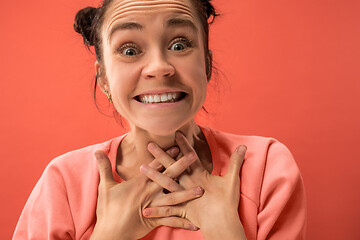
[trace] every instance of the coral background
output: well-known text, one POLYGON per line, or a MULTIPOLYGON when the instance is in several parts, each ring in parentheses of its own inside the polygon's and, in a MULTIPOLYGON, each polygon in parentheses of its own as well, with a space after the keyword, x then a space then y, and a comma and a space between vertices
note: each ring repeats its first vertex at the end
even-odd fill
MULTIPOLYGON (((306 0, 298 1, 276 0, 272 1, 256 0, 214 0, 215 4, 222 14, 211 27, 211 46, 219 72, 212 81, 206 106, 209 114, 200 114, 200 122, 222 130, 240 134, 272 136, 284 143, 292 152, 302 173, 306 188, 308 203, 308 224, 307 235, 309 240, 360 239, 360 197, 359 184, 360 106, 360 0, 306 0)), ((19 1, 3 1, 0 13, 0 53, 1 83, 0 94, 1 121, 0 128, 0 180, 1 184, 0 225, 0 239, 10 239, 27 198, 42 172, 51 159, 68 151, 115 137, 126 131, 111 118, 99 113, 94 104, 92 93, 92 84, 94 76, 94 58, 82 44, 82 39, 72 30, 73 18, 79 9, 88 5, 97 5, 97 1, 64 0, 60 1, 48 0, 19 1)), ((103 96, 99 102, 105 112, 112 114, 103 96)))

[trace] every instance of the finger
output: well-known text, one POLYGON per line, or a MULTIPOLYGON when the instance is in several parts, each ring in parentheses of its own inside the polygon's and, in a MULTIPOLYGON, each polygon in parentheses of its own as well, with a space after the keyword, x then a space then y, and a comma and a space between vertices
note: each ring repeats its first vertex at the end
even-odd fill
POLYGON ((177 161, 176 161, 172 158, 166 153, 157 145, 154 143, 149 143, 148 148, 149 150, 153 155, 161 164, 167 168, 163 173, 171 178, 175 178, 182 174, 186 169, 198 159, 196 154, 194 151, 189 153, 185 155, 177 161))
POLYGON ((148 166, 157 171, 161 172, 164 168, 162 164, 158 161, 155 159, 148 165, 148 166))
POLYGON ((159 207, 153 207, 145 208, 142 213, 145 218, 155 218, 172 217, 176 216, 177 217, 185 218, 185 214, 183 214, 181 206, 161 206, 159 207))
POLYGON ((98 170, 100 175, 100 182, 109 183, 115 183, 115 181, 113 178, 112 169, 110 161, 108 157, 103 151, 99 150, 94 153, 94 154, 97 161, 98 170))
POLYGON ((232 180, 236 180, 239 179, 239 176, 242 165, 243 164, 245 155, 247 148, 245 145, 242 145, 238 146, 231 156, 229 165, 226 175, 225 173, 225 177, 228 177, 232 179, 232 180))
POLYGON ((171 192, 179 191, 183 190, 183 186, 182 188, 178 183, 168 176, 157 171, 149 167, 148 165, 144 164, 145 165, 141 165, 140 169, 141 173, 147 177, 160 186, 166 189, 171 192))
MULTIPOLYGON (((177 147, 172 147, 166 151, 165 155, 171 159, 176 157, 179 153, 179 148, 177 147)), ((155 170, 160 171, 162 171, 164 168, 163 164, 156 159, 149 164, 149 166, 155 170)), ((155 155, 154 157, 156 157, 155 155)))
POLYGON ((195 154, 197 158, 197 161, 194 162, 192 170, 193 169, 199 169, 204 170, 204 168, 201 163, 197 156, 197 155, 194 149, 190 144, 184 135, 184 134, 179 131, 177 131, 175 135, 175 139, 180 149, 180 150, 184 155, 184 156, 188 155, 195 154))
POLYGON ((173 147, 169 149, 165 152, 172 158, 175 159, 178 155, 180 152, 179 148, 177 147, 173 147))
POLYGON ((156 226, 166 226, 170 227, 181 228, 193 231, 195 231, 199 230, 199 228, 192 224, 189 220, 177 217, 168 217, 164 218, 155 218, 150 220, 154 221, 156 226))
POLYGON ((178 177, 188 169, 198 158, 196 154, 197 153, 190 153, 185 155, 181 158, 166 169, 163 173, 165 175, 166 175, 171 178, 176 178, 178 177))
POLYGON ((167 168, 173 164, 175 162, 174 157, 176 157, 179 152, 179 150, 177 147, 169 150, 165 153, 158 145, 152 142, 150 143, 149 143, 147 147, 150 153, 166 168, 167 168), (175 151, 177 151, 177 152, 176 156, 172 156, 176 154, 172 153, 175 151), (167 153, 170 151, 170 154, 167 153))
POLYGON ((180 191, 162 195, 161 197, 157 198, 152 202, 151 206, 153 207, 162 206, 166 206, 175 205, 189 201, 199 197, 203 195, 204 191, 202 187, 196 187, 196 188, 184 190, 185 191, 180 191))

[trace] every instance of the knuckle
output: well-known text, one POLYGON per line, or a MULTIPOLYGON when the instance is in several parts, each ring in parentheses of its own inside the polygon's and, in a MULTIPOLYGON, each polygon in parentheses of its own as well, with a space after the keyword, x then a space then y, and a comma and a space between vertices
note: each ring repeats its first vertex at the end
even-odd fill
POLYGON ((165 185, 167 189, 171 191, 171 189, 175 189, 176 188, 176 184, 172 179, 168 178, 166 181, 165 185))
POLYGON ((156 173, 153 169, 149 168, 146 172, 145 175, 151 179, 153 179, 156 175, 156 173))
POLYGON ((170 207, 166 207, 164 210, 164 215, 167 216, 171 216, 172 212, 170 207))
POLYGON ((152 165, 149 165, 149 166, 157 171, 160 171, 161 170, 163 166, 162 165, 159 161, 155 160, 150 164, 152 165))
POLYGON ((168 181, 171 181, 172 178, 177 176, 174 176, 173 171, 172 173, 171 169, 166 169, 163 174, 169 178, 168 181))
POLYGON ((175 162, 170 162, 167 164, 167 168, 171 167, 174 163, 175 162))
POLYGON ((111 170, 111 166, 107 165, 109 164, 103 163, 102 162, 102 166, 101 164, 99 171, 101 171, 99 172, 105 175, 107 172, 111 170))
POLYGON ((168 226, 174 227, 178 227, 177 221, 172 218, 168 218, 167 220, 168 226))
POLYGON ((188 227, 188 223, 185 221, 181 221, 181 223, 180 223, 182 228, 185 229, 189 228, 188 227))
POLYGON ((174 195, 172 194, 168 194, 167 197, 167 203, 168 205, 172 205, 176 204, 176 200, 174 195))

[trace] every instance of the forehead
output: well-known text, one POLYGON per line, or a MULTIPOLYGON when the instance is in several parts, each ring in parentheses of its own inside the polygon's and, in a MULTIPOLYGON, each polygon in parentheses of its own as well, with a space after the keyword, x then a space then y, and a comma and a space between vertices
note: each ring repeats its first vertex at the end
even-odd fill
POLYGON ((195 16, 193 7, 190 0, 114 0, 110 6, 106 13, 103 29, 107 32, 111 29, 112 25, 119 20, 127 18, 133 18, 141 16, 146 16, 147 13, 155 12, 165 12, 171 14, 177 14, 189 19, 195 20, 195 16))

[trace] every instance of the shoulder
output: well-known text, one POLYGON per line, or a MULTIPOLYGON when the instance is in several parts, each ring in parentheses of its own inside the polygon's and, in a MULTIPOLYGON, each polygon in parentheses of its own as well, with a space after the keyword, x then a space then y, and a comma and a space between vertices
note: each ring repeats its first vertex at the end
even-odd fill
POLYGON ((108 154, 111 150, 114 141, 121 141, 122 136, 109 140, 105 142, 92 145, 68 152, 53 159, 49 163, 44 171, 42 178, 53 177, 61 177, 65 182, 71 180, 82 179, 88 175, 97 175, 97 166, 96 161, 94 157, 94 152, 97 150, 101 150, 108 154))
POLYGON ((245 162, 249 162, 246 164, 256 165, 261 172, 265 172, 265 166, 272 165, 277 165, 277 167, 283 167, 287 168, 291 166, 296 167, 295 161, 289 149, 282 143, 276 139, 271 137, 253 136, 234 134, 208 128, 204 128, 206 133, 205 134, 207 138, 211 143, 216 146, 216 150, 224 154, 231 155, 238 145, 247 145, 247 150, 245 158, 245 162))
POLYGON ((222 166, 227 166, 230 157, 238 145, 247 145, 247 150, 241 172, 242 186, 242 191, 248 195, 253 201, 259 204, 259 195, 261 191, 286 184, 292 185, 301 180, 301 176, 297 165, 289 149, 282 143, 272 137, 252 136, 234 134, 212 129, 205 127, 203 129, 208 140, 213 149, 213 153, 222 166))
POLYGON ((207 139, 210 143, 208 144, 216 144, 217 149, 220 150, 225 151, 231 154, 235 150, 237 146, 242 145, 246 145, 248 150, 246 155, 249 157, 254 155, 261 156, 265 158, 269 153, 269 151, 273 149, 277 152, 290 153, 286 146, 277 140, 271 137, 256 136, 235 134, 217 130, 206 127, 201 127, 207 139))
POLYGON ((96 144, 66 153, 52 160, 48 165, 41 176, 29 197, 22 213, 15 231, 14 238, 24 239, 26 235, 36 236, 37 239, 64 239, 70 236, 74 239, 77 234, 77 230, 91 226, 96 208, 98 184, 99 182, 99 176, 96 162, 93 156, 94 151, 98 150, 102 150, 109 153, 115 145, 114 141, 121 139, 121 136, 103 143, 96 144))
POLYGON ((113 142, 120 141, 121 137, 117 137, 106 142, 92 145, 66 153, 51 160, 45 169, 32 192, 28 202, 42 201, 45 199, 61 199, 68 202, 72 205, 76 205, 80 201, 89 197, 92 193, 95 196, 99 180, 99 176, 96 159, 94 157, 94 151, 101 150, 108 154, 112 152, 113 142))

